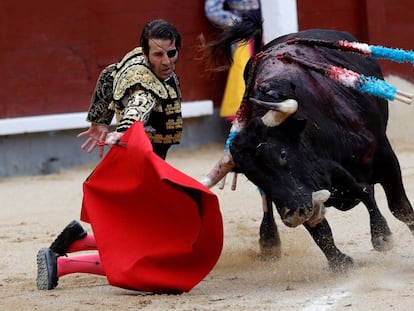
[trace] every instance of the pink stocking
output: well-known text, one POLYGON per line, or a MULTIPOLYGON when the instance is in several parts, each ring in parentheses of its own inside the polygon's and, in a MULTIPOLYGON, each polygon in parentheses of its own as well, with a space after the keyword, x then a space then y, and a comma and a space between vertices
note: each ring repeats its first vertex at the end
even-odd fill
POLYGON ((73 273, 85 273, 101 275, 105 275, 100 259, 99 254, 95 253, 96 254, 92 254, 77 256, 66 257, 64 256, 57 258, 57 277, 61 277, 61 276, 73 273))
POLYGON ((96 245, 96 241, 93 234, 87 234, 84 238, 74 241, 70 246, 67 252, 70 253, 80 251, 91 250, 95 250, 97 249, 96 245))

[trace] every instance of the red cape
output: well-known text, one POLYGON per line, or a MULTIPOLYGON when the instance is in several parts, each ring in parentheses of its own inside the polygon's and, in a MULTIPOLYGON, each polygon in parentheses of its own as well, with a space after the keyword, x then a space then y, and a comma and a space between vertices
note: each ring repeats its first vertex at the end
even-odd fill
POLYGON ((160 293, 175 293, 189 291, 207 275, 215 265, 221 253, 223 242, 223 225, 217 197, 212 192, 195 180, 171 166, 155 154, 140 122, 136 122, 121 139, 127 146, 114 146, 84 183, 84 193, 81 219, 91 224, 96 240, 103 267, 109 283, 117 287, 160 293))

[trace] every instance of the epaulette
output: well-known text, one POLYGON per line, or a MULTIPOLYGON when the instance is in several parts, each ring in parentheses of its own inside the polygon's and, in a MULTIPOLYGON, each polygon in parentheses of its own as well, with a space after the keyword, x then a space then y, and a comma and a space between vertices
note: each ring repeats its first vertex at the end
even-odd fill
POLYGON ((114 75, 113 96, 114 100, 120 100, 125 94, 127 90, 137 84, 150 91, 158 97, 165 99, 169 96, 174 99, 177 98, 177 94, 173 88, 166 85, 156 77, 156 76, 146 64, 141 48, 139 47, 126 54, 122 60, 117 65, 117 69, 114 75))

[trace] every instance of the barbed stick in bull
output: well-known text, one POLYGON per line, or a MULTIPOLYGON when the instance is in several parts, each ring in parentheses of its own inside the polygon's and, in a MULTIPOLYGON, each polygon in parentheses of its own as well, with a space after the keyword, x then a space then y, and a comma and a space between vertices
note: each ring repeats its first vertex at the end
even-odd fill
POLYGON ((414 94, 413 94, 399 90, 396 87, 385 81, 372 76, 366 76, 345 68, 340 67, 323 63, 318 63, 310 61, 302 57, 298 57, 288 53, 284 53, 276 56, 278 60, 294 62, 312 70, 319 72, 345 86, 350 87, 365 93, 385 99, 393 101, 396 100, 406 104, 411 104, 414 98, 414 94))
POLYGON ((330 41, 318 39, 306 38, 295 38, 287 41, 288 44, 294 44, 298 43, 311 46, 320 46, 358 53, 365 56, 369 56, 377 59, 381 59, 388 60, 400 63, 404 63, 411 62, 414 66, 414 51, 395 48, 385 47, 377 45, 370 45, 366 43, 356 42, 357 41, 351 42, 346 40, 330 41))

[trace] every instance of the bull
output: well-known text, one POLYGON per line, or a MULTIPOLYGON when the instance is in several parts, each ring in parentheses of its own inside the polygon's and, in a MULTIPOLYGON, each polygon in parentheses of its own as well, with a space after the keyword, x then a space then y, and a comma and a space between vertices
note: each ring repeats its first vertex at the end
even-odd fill
MULTIPOLYGON (((326 257, 329 265, 335 271, 345 271, 353 266, 353 260, 336 247, 328 221, 324 216, 326 207, 331 206, 342 211, 350 210, 362 201, 369 213, 371 240, 374 250, 385 251, 392 247, 392 233, 375 200, 374 185, 379 183, 383 188, 392 214, 407 225, 414 234, 414 212, 405 192, 398 160, 386 135, 388 115, 388 99, 410 102, 412 98, 411 94, 393 92, 383 79, 381 69, 376 60, 365 51, 358 51, 359 45, 343 44, 357 41, 350 33, 332 30, 311 29, 282 36, 266 44, 247 63, 244 74, 246 89, 229 136, 229 149, 202 182, 211 188, 231 170, 242 173, 263 191, 268 202, 260 228, 260 244, 268 248, 279 247, 279 238, 272 210, 274 204, 284 224, 290 227, 304 226, 326 257), (367 85, 377 86, 377 91, 367 85)), ((245 17, 243 21, 226 30, 219 39, 208 46, 212 60, 219 52, 228 57, 230 44, 257 36, 261 21, 245 17)))

